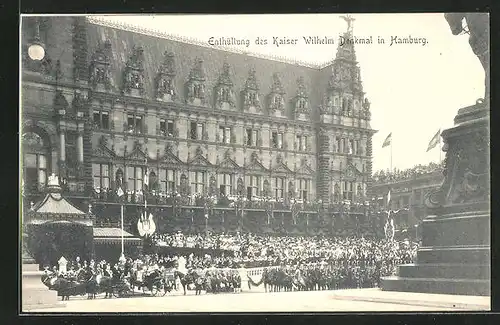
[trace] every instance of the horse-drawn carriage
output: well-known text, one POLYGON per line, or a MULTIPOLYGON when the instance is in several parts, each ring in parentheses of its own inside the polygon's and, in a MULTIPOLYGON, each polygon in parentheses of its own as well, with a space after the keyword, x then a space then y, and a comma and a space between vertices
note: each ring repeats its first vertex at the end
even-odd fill
POLYGON ((170 292, 175 286, 175 271, 170 269, 161 269, 156 268, 151 270, 141 269, 134 271, 130 277, 129 281, 131 286, 132 292, 135 292, 135 289, 141 290, 145 294, 149 293, 154 296, 165 296, 167 292, 170 292))

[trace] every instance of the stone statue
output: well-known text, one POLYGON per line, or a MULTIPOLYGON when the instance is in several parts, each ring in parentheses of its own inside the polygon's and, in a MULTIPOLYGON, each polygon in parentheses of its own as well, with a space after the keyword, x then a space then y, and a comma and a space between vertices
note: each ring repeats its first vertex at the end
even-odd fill
POLYGON ((490 68, 489 59, 490 55, 489 50, 489 13, 446 13, 444 15, 449 25, 453 35, 458 35, 464 32, 469 34, 469 43, 474 53, 479 59, 485 72, 485 100, 489 100, 489 84, 490 68), (462 22, 465 18, 466 26, 464 30, 462 22))

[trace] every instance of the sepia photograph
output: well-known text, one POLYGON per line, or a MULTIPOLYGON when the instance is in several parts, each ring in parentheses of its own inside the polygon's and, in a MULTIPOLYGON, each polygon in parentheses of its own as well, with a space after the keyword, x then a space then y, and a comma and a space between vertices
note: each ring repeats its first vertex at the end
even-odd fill
POLYGON ((19 173, 20 197, 20 310, 23 315, 50 315, 63 313, 386 312, 439 312, 490 311, 491 288, 490 225, 490 50, 489 13, 461 13, 182 15, 165 14, 103 15, 20 15, 19 173))

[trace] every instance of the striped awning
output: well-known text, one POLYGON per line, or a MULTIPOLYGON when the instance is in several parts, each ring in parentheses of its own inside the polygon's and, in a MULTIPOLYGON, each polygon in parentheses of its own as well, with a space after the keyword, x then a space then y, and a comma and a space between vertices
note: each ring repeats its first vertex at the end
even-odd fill
MULTIPOLYGON (((99 243, 112 244, 120 244, 122 239, 122 230, 119 228, 114 228, 105 227, 101 228, 93 228, 94 238, 94 243, 101 244, 99 243)), ((131 234, 123 230, 123 239, 125 244, 134 245, 138 245, 142 244, 142 238, 135 237, 131 234)))
MULTIPOLYGON (((122 230, 120 228, 102 227, 94 227, 93 230, 94 237, 121 237, 122 233, 121 235, 122 230)), ((125 231, 123 231, 123 237, 134 237, 133 235, 125 231)))

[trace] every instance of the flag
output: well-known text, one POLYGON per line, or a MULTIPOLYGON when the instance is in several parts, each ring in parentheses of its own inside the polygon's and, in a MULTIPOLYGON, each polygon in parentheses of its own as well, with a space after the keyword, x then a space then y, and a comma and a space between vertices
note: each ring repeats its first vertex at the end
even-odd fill
POLYGON ((391 145, 392 139, 392 131, 386 138, 383 143, 382 148, 386 147, 390 145, 391 145))
POLYGON ((386 199, 386 205, 388 208, 390 203, 391 197, 391 192, 389 189, 386 199))
POLYGON ((120 186, 117 191, 118 198, 119 197, 120 197, 124 195, 124 192, 120 186))
POLYGON ((427 152, 434 148, 435 147, 440 143, 440 135, 441 131, 439 129, 437 132, 430 141, 428 145, 428 147, 426 151, 427 152))

